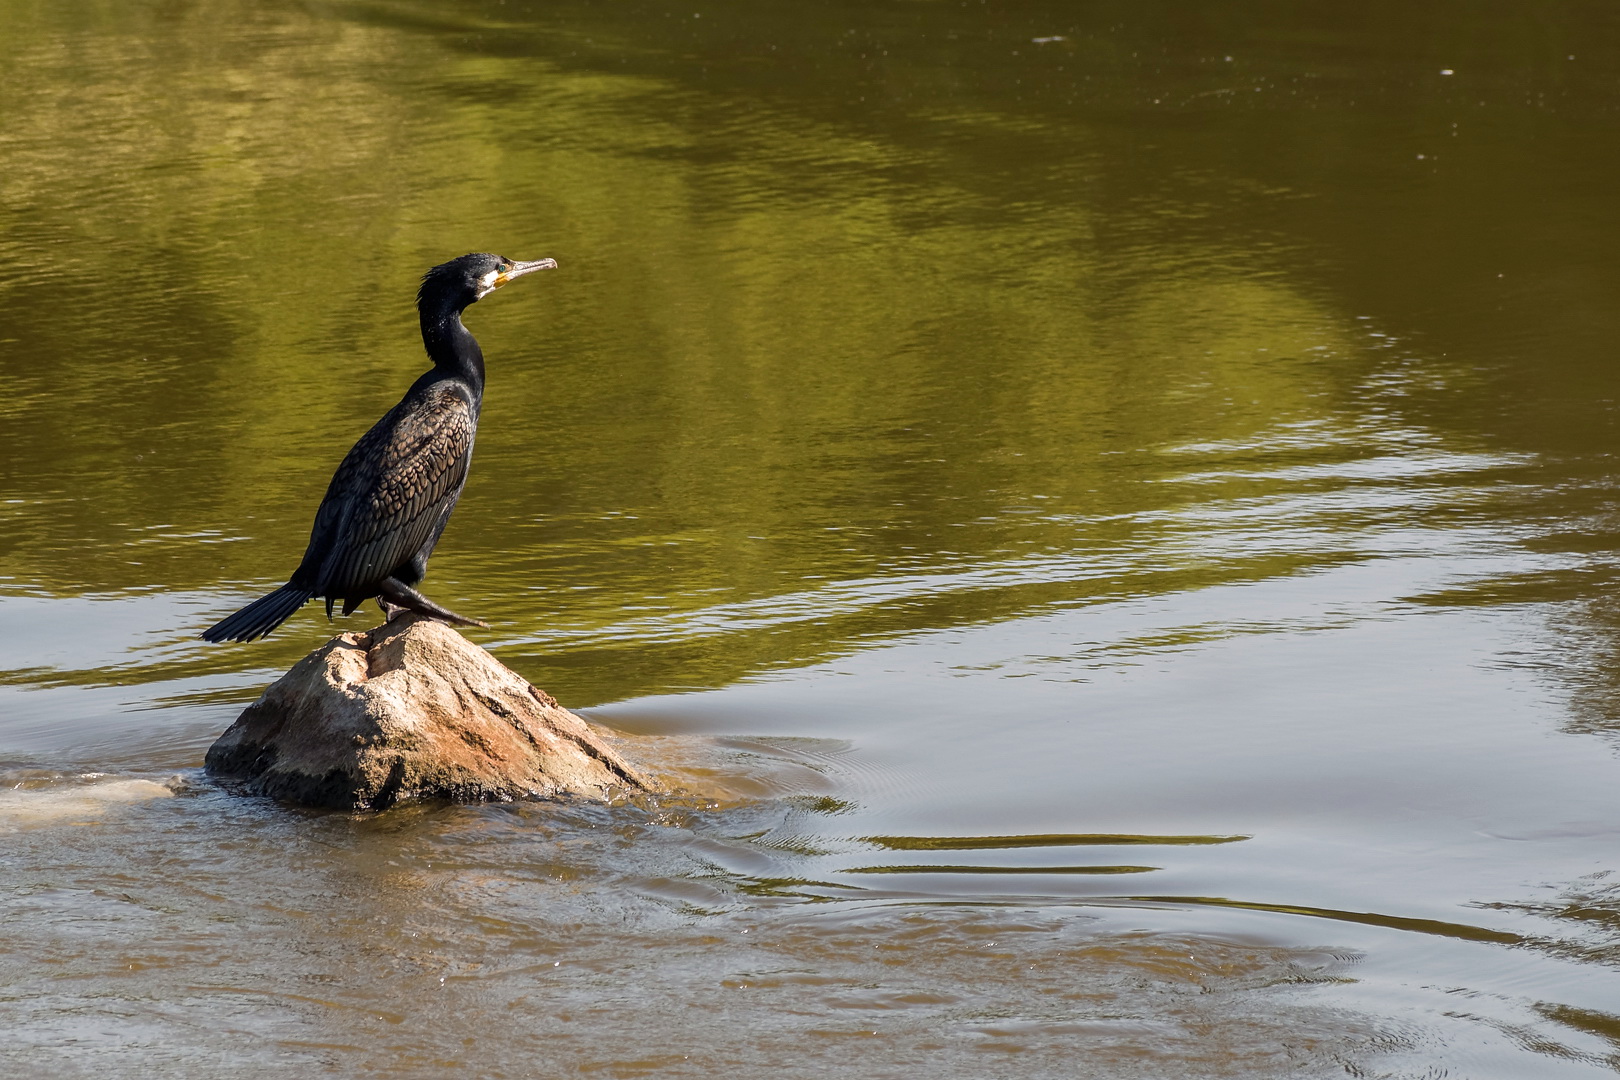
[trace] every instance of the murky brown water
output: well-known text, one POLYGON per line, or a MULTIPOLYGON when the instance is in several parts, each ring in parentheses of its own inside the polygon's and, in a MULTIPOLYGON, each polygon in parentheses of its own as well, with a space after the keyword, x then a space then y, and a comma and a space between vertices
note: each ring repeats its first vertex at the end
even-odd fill
POLYGON ((0 1059, 20 1076, 762 1077, 1597 1077, 1620 1069, 1620 607, 1615 597, 1620 313, 1620 19, 1596 5, 873 4, 448 2, 0 4, 0 1059), (205 747, 268 680, 330 632, 313 606, 261 645, 206 647, 196 633, 291 571, 333 463, 422 367, 411 301, 422 268, 473 248, 562 263, 470 312, 491 368, 477 464, 426 591, 494 626, 474 635, 522 673, 718 798, 657 806, 410 807, 372 818, 309 813, 227 795, 199 773, 205 747))

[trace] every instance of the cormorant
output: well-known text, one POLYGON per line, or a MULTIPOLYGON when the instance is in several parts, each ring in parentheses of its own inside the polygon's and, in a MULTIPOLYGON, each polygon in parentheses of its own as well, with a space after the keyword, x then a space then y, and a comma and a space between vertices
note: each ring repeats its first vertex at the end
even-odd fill
POLYGON ((200 636, 209 641, 251 640, 267 635, 312 597, 324 597, 329 620, 336 602, 342 600, 344 616, 374 597, 390 617, 400 608, 459 625, 486 625, 442 608, 415 590, 466 481, 485 381, 482 351, 461 320, 463 309, 519 276, 557 266, 551 258, 519 263, 490 253, 471 253, 432 268, 424 275, 417 300, 422 336, 433 368, 418 378, 403 397, 350 450, 337 469, 318 510, 304 558, 287 584, 222 620, 200 636))

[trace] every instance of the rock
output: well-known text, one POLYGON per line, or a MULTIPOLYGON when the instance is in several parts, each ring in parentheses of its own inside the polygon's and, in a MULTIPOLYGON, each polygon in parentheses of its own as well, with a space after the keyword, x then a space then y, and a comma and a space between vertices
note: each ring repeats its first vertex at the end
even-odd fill
POLYGON ((654 791, 658 784, 626 761, 586 723, 445 624, 408 614, 365 633, 343 633, 302 660, 264 692, 209 749, 205 767, 216 776, 246 779, 246 790, 305 805, 349 809, 382 809, 409 798, 441 798, 463 803, 568 795, 605 799, 612 793, 654 791))

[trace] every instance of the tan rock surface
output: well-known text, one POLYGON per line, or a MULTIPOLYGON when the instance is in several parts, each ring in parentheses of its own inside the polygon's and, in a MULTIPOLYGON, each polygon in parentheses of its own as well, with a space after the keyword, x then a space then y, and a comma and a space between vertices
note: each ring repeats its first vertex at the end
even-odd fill
POLYGON ((622 758, 598 732, 450 627, 409 614, 366 633, 343 633, 302 660, 265 691, 210 748, 205 762, 211 774, 246 779, 249 791, 316 807, 380 809, 409 798, 442 798, 463 803, 568 795, 602 799, 615 791, 657 791, 657 783, 622 758))

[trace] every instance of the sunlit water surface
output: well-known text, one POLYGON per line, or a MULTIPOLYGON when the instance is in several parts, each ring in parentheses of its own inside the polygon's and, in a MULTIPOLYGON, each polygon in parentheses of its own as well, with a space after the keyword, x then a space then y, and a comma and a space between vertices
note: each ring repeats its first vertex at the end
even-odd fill
POLYGON ((913 4, 268 3, 0 4, 0 1060, 24 1076, 1319 1077, 1591 1078, 1620 1069, 1620 614, 1614 596, 1617 270, 1615 20, 1597 8, 1476 5, 913 4), (410 806, 372 817, 300 811, 221 791, 199 769, 207 745, 266 683, 330 632, 313 605, 263 644, 206 647, 196 633, 291 571, 332 464, 422 367, 410 300, 422 268, 470 249, 561 262, 471 310, 491 371, 474 474, 425 591, 492 624, 471 635, 688 792, 629 805, 410 806))

